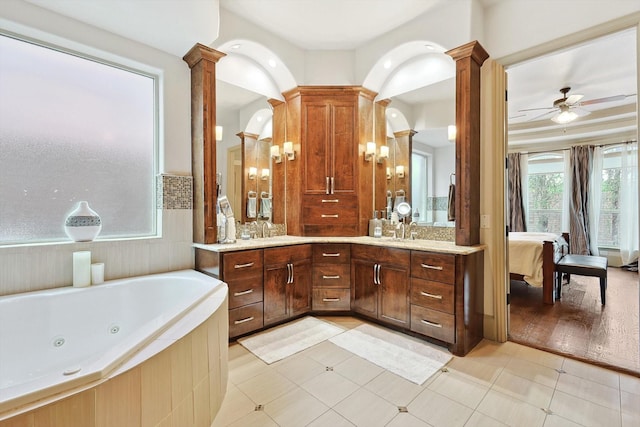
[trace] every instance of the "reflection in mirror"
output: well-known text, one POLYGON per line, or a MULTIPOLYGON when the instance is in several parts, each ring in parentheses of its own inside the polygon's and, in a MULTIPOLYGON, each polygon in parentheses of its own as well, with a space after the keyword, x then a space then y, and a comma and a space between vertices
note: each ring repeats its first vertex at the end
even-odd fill
POLYGON ((396 192, 406 187, 406 198, 413 208, 412 219, 423 225, 454 226, 454 222, 449 220, 448 213, 451 174, 455 174, 455 141, 448 140, 447 127, 455 123, 455 78, 451 78, 392 98, 386 112, 388 142, 394 155, 387 165, 389 171, 393 176, 387 180, 387 190, 395 197, 396 192), (398 166, 406 168, 404 181, 397 179, 398 166))

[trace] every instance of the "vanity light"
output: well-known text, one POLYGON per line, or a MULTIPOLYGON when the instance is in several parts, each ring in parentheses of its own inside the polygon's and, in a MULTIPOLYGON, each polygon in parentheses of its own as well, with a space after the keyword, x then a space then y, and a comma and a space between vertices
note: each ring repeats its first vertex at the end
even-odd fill
POLYGON ((221 141, 223 138, 223 127, 221 126, 215 126, 215 137, 216 141, 221 141))
POLYGON ((268 180, 270 176, 270 169, 267 168, 263 168, 261 172, 261 180, 268 180))
POLYGON ((405 173, 404 166, 400 165, 397 165, 395 169, 396 176, 401 179, 405 177, 405 173))
POLYGON ((281 163, 282 159, 280 153, 280 147, 277 145, 273 145, 270 149, 270 154, 275 163, 281 163))
POLYGON ((365 155, 364 157, 366 161, 368 161, 372 160, 375 156, 376 149, 376 145, 375 142, 367 142, 366 145, 365 155))
POLYGON ((249 169, 248 178, 251 180, 256 179, 257 172, 257 168, 255 167, 249 167, 249 169))
POLYGON ((378 163, 382 163, 384 161, 382 160, 388 159, 389 155, 389 147, 386 145, 381 145, 380 148, 379 155, 377 161, 378 163))
POLYGON ((293 148, 293 143, 290 141, 288 141, 283 143, 283 149, 284 153, 287 157, 288 160, 295 160, 295 152, 293 148))
POLYGON ((456 126, 454 125, 449 125, 447 128, 448 141, 455 141, 457 132, 456 126))
POLYGON ((386 170, 386 179, 389 180, 393 177, 392 167, 387 167, 386 170))

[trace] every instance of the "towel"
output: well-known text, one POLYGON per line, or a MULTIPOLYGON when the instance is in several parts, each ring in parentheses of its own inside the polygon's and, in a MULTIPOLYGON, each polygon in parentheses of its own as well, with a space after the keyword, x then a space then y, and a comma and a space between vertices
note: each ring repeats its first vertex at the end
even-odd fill
POLYGON ((270 198, 261 198, 260 213, 260 217, 263 218, 270 218, 271 216, 272 202, 270 198))
POLYGON ((248 197, 247 204, 247 218, 256 218, 257 201, 256 197, 248 197))
POLYGON ((454 184, 450 184, 449 189, 448 200, 448 204, 447 211, 448 221, 455 221, 455 186, 454 184))

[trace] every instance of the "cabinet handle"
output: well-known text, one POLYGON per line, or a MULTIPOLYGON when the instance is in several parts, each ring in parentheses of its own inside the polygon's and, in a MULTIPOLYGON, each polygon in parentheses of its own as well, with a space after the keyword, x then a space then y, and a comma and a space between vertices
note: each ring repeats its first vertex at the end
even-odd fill
POLYGON ((431 322, 423 319, 421 319, 421 322, 433 327, 442 328, 442 325, 438 323, 431 322))
POLYGON ((425 292, 421 291, 420 294, 426 297, 428 297, 436 299, 442 300, 442 295, 438 295, 432 294, 425 292))
POLYGON ((249 262, 251 263, 241 264, 235 264, 234 267, 236 269, 245 268, 250 267, 254 265, 254 262, 249 262))
POLYGON ((248 290, 237 292, 234 293, 234 296, 241 296, 249 294, 253 292, 253 289, 248 289, 248 290))
POLYGON ((443 267, 441 266, 434 266, 426 264, 422 264, 420 265, 424 268, 436 270, 443 270, 443 267))
POLYGON ((339 199, 322 199, 321 202, 324 203, 339 203, 339 199))
POLYGON ((286 284, 290 284, 291 278, 291 264, 289 263, 287 263, 287 273, 288 273, 287 277, 286 284))
POLYGON ((252 316, 246 318, 234 321, 235 326, 236 325, 240 324, 254 320, 254 317, 252 316))
POLYGON ((323 253, 322 256, 325 257, 339 257, 340 255, 340 253, 323 253))
POLYGON ((326 275, 323 275, 322 278, 325 279, 340 279, 340 275, 334 275, 330 276, 326 275))
POLYGON ((374 264, 373 267, 373 281, 375 285, 378 285, 377 278, 377 264, 374 264))
POLYGON ((334 194, 334 177, 331 177, 330 180, 330 188, 331 186, 330 191, 331 189, 330 194, 334 194))
POLYGON ((330 183, 329 185, 330 181, 330 179, 327 175, 326 180, 326 194, 331 194, 330 191, 330 183))
POLYGON ((323 298, 323 302, 339 302, 340 300, 340 298, 323 298))
POLYGON ((321 218, 338 218, 339 216, 339 214, 323 214, 322 213, 321 218))

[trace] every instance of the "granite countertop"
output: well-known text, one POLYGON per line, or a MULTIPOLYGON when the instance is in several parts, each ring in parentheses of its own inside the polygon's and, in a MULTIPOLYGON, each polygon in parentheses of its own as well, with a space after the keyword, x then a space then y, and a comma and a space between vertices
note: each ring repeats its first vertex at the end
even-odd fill
POLYGON ((430 251, 455 254, 468 254, 481 251, 485 249, 487 245, 459 246, 452 242, 421 239, 412 240, 408 239, 402 240, 389 237, 376 238, 367 236, 349 237, 309 237, 284 235, 267 238, 259 238, 247 240, 238 239, 235 243, 225 244, 207 244, 193 243, 195 248, 217 252, 230 252, 243 250, 285 246, 309 243, 348 243, 372 245, 385 247, 426 251, 430 251))

